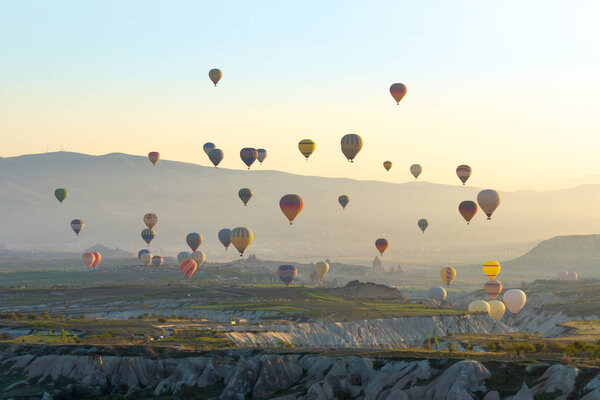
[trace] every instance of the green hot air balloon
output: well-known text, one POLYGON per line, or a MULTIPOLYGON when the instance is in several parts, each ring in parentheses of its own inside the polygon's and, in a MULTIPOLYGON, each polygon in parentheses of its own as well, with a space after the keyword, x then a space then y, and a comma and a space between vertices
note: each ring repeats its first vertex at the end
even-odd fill
POLYGON ((62 188, 59 188, 55 190, 54 194, 57 200, 62 204, 62 203, 66 198, 68 194, 68 192, 66 189, 62 188))

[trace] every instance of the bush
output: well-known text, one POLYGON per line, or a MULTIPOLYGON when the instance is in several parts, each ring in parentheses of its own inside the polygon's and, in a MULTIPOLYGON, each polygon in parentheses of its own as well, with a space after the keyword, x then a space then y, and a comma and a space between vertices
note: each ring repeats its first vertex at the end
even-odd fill
POLYGON ((548 347, 549 351, 555 353, 563 353, 566 351, 566 347, 568 347, 559 342, 551 342, 548 347))
POLYGON ((27 314, 27 319, 31 320, 35 320, 37 319, 37 315, 33 314, 29 314, 28 316, 27 314))
POLYGON ((532 345, 534 345, 535 349, 536 352, 541 353, 539 352, 544 352, 546 351, 548 346, 547 345, 545 342, 536 342, 532 345))
POLYGON ((294 346, 289 342, 284 340, 280 340, 277 344, 278 344, 278 347, 287 348, 293 348, 294 346))

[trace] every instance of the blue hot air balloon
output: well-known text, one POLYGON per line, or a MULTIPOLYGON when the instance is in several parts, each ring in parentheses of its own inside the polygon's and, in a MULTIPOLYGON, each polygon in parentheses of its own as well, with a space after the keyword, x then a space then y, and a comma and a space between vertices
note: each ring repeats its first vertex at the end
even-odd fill
POLYGON ((218 233, 218 238, 219 240, 225 247, 227 250, 231 242, 231 231, 230 229, 224 228, 225 229, 221 229, 218 233))
POLYGON ((240 152, 240 156, 243 162, 247 165, 248 169, 250 169, 250 166, 254 163, 258 156, 258 151, 254 148, 243 148, 240 152))
POLYGON ((154 230, 150 229, 144 229, 141 233, 141 235, 144 241, 149 245, 151 241, 152 241, 156 234, 156 233, 154 230))
POLYGON ((297 269, 295 266, 291 265, 281 265, 278 269, 278 273, 279 277, 283 283, 288 287, 297 275, 297 269))
POLYGON ((208 156, 210 160, 216 168, 223 159, 224 155, 223 150, 219 149, 214 148, 216 149, 211 149, 208 154, 208 156))
POLYGON ((261 165, 262 165, 262 163, 265 159, 267 156, 267 150, 265 149, 259 148, 261 149, 257 149, 257 158, 261 165))
POLYGON ((154 256, 153 256, 151 261, 153 266, 158 268, 159 267, 162 265, 163 261, 163 257, 156 255, 154 256))
POLYGON ((150 251, 146 249, 143 249, 138 252, 138 258, 141 262, 141 256, 146 253, 150 253, 150 251))
POLYGON ((209 154, 209 153, 211 150, 216 148, 215 144, 211 142, 208 142, 203 145, 203 149, 208 156, 209 154))
POLYGON ((192 250, 192 251, 196 251, 198 248, 202 243, 203 239, 202 235, 196 232, 192 232, 194 233, 189 233, 186 237, 186 241, 188 245, 192 250))

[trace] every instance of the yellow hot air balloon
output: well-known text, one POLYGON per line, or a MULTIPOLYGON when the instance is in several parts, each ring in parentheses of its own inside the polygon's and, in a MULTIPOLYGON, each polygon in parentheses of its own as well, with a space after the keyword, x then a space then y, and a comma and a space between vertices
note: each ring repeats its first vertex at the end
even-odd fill
POLYGON ((315 271, 321 282, 323 282, 326 275, 329 269, 329 265, 328 263, 324 261, 320 261, 315 264, 315 271))
POLYGON ((390 170, 392 166, 392 162, 390 161, 384 161, 383 163, 383 167, 388 171, 390 170))
POLYGON ((501 269, 501 265, 496 261, 488 261, 484 263, 482 268, 484 273, 490 280, 494 280, 499 273, 501 269))
POLYGON ((468 306, 468 311, 471 312, 484 312, 489 314, 490 312, 490 306, 488 302, 481 300, 476 300, 471 302, 468 306))
POLYGON ((298 143, 298 147, 300 151, 305 157, 307 161, 310 156, 314 151, 316 147, 316 146, 315 142, 309 139, 303 139, 298 143))
POLYGON ((352 162, 358 153, 359 153, 363 146, 363 139, 359 135, 355 134, 346 134, 341 140, 341 150, 344 155, 348 160, 348 161, 352 162))
POLYGON ((440 275, 443 282, 448 286, 452 283, 456 276, 456 272, 455 268, 451 267, 445 267, 440 270, 440 275))
POLYGON ((149 252, 147 253, 145 253, 140 256, 140 260, 142 261, 143 265, 147 267, 151 264, 153 255, 149 252))
POLYGON ((492 300, 488 302, 490 309, 490 313, 489 313, 491 317, 498 321, 502 318, 505 313, 506 309, 506 307, 503 302, 502 302, 498 300, 492 300))
POLYGON ((238 227, 233 229, 231 233, 231 242, 234 246, 240 253, 242 257, 244 252, 251 243, 253 239, 253 235, 251 231, 244 227, 238 227))
POLYGON ((144 215, 143 220, 144 222, 148 228, 149 229, 153 229, 153 228, 156 224, 158 219, 157 215, 153 213, 148 213, 144 215))

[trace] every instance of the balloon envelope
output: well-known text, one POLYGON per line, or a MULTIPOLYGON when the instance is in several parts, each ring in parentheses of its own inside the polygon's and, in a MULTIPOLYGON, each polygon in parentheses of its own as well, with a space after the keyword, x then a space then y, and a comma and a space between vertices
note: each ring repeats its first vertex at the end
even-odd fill
POLYGON ((191 253, 186 251, 181 251, 183 252, 179 252, 177 256, 177 259, 180 264, 184 261, 192 258, 192 254, 191 253))
POLYGON ((567 278, 567 280, 576 281, 578 278, 578 274, 575 272, 569 272, 567 278))
POLYGON ((493 300, 497 298, 500 294, 502 290, 502 286, 501 282, 495 279, 487 281, 484 285, 484 290, 489 297, 493 300))
POLYGON ((148 267, 151 264, 152 260, 152 254, 150 253, 144 253, 141 257, 141 262, 142 262, 144 266, 148 267))
POLYGON ((153 213, 148 213, 144 215, 143 220, 148 229, 153 229, 153 228, 156 224, 158 219, 157 215, 153 213))
POLYGON ((243 253, 251 243, 253 239, 253 235, 251 231, 247 228, 243 227, 237 227, 232 230, 231 235, 231 242, 234 246, 240 253, 240 256, 243 256, 243 253))
POLYGON ((476 300, 471 302, 468 306, 468 311, 471 312, 484 312, 489 314, 490 310, 490 306, 489 305, 486 301, 480 300, 476 300))
POLYGON ((510 289, 504 293, 503 297, 503 301, 506 307, 512 314, 516 314, 522 309, 525 304, 527 299, 526 294, 522 290, 516 289, 510 289))
POLYGON ((451 267, 445 267, 440 270, 440 276, 443 282, 448 286, 452 283, 456 276, 456 272, 455 268, 451 267))
POLYGON ((187 259, 180 263, 180 268, 182 272, 186 277, 188 279, 190 279, 195 272, 197 268, 197 264, 194 260, 190 259, 187 259))
POLYGON ((346 195, 341 195, 338 197, 338 201, 340 205, 341 205, 344 210, 349 202, 349 197, 346 195))
POLYGON ((210 149, 208 156, 210 160, 216 168, 223 159, 224 155, 223 151, 219 149, 212 149, 211 151, 210 149))
POLYGON ((95 256, 94 261, 92 265, 94 268, 98 266, 102 259, 102 255, 98 252, 93 252, 94 258, 95 256))
POLYGON ((329 269, 329 264, 324 261, 320 261, 315 264, 315 272, 321 281, 323 281, 329 269))
POLYGON ((298 195, 294 194, 288 194, 283 196, 280 200, 279 204, 281 209, 283 213, 288 219, 291 226, 292 222, 303 209, 303 202, 302 198, 298 195))
POLYGON ((315 142, 309 139, 304 139, 299 142, 298 147, 300 151, 305 157, 308 161, 309 156, 313 153, 316 147, 316 146, 315 142))
POLYGON ((464 185, 471 175, 472 171, 471 167, 467 165, 459 165, 456 170, 456 173, 458 177, 464 185))
POLYGON ((84 226, 84 221, 81 219, 76 219, 72 220, 70 225, 71 225, 72 230, 78 235, 83 228, 84 226))
POLYGON ((93 264, 95 259, 95 255, 93 253, 89 252, 82 254, 82 260, 85 266, 88 268, 92 267, 93 264))
POLYGON ((384 238, 380 238, 375 241, 375 246, 380 253, 382 256, 383 254, 389 246, 389 242, 384 238))
POLYGON ((479 206, 484 212, 487 216, 489 221, 493 213, 501 203, 501 198, 500 194, 496 191, 491 189, 485 189, 478 193, 477 200, 479 206))
POLYGON ((490 316, 496 320, 496 321, 500 321, 504 314, 506 309, 505 304, 498 300, 492 300, 488 302, 488 303, 490 307, 490 316))
POLYGON ((208 156, 211 150, 216 148, 215 144, 211 142, 208 142, 203 145, 203 149, 204 151, 207 155, 208 156))
POLYGON ((202 265, 204 262, 206 258, 205 254, 201 250, 197 250, 192 253, 191 258, 192 259, 196 262, 198 267, 202 265))
POLYGON ((160 153, 155 151, 148 153, 148 158, 153 165, 155 165, 159 159, 160 157, 160 153))
POLYGON ((501 265, 496 261, 488 261, 484 263, 482 268, 485 275, 491 280, 495 279, 496 277, 499 273, 501 269, 501 265))
POLYGON ((278 273, 279 277, 283 283, 287 286, 291 285, 290 284, 294 279, 297 275, 297 269, 295 266, 291 265, 281 265, 278 269, 278 273))
POLYGON ((203 239, 202 235, 196 232, 191 232, 193 233, 189 233, 186 237, 186 242, 191 249, 193 251, 197 250, 200 245, 202 244, 203 240, 203 239))
POLYGON ((359 153, 363 146, 363 139, 359 135, 355 134, 348 134, 343 136, 341 140, 341 150, 345 157, 352 163, 358 153, 359 153))
POLYGON ((390 93, 394 99, 397 103, 398 104, 403 98, 406 94, 407 90, 406 86, 402 83, 395 83, 390 86, 390 93))
POLYGON ((469 224, 470 220, 474 217, 478 210, 477 204, 475 202, 468 200, 464 201, 462 201, 459 205, 459 212, 463 218, 467 221, 467 224, 469 224))
POLYGON ((447 294, 446 290, 442 287, 438 286, 434 286, 429 289, 427 293, 427 298, 439 301, 443 301, 447 298, 447 294))
POLYGON ((151 241, 152 241, 156 234, 156 233, 154 230, 150 229, 144 229, 141 233, 141 235, 144 241, 149 245, 151 241))
POLYGON ((244 206, 246 206, 249 200, 252 198, 253 194, 252 190, 248 188, 243 188, 238 191, 238 195, 244 204, 244 206))
POLYGON ((62 188, 57 188, 54 193, 57 200, 61 203, 65 200, 68 194, 68 192, 66 189, 62 188))
POLYGON ((248 169, 250 169, 250 166, 254 163, 258 156, 257 150, 254 148, 243 148, 240 152, 240 156, 243 162, 247 165, 248 169))
POLYGON ((146 249, 143 249, 138 252, 138 258, 141 262, 141 256, 145 253, 150 253, 150 251, 146 249))
POLYGON ((411 164, 410 170, 411 174, 417 179, 422 172, 422 169, 421 165, 417 164, 413 164, 412 166, 411 164))
POLYGON ((226 228, 222 229, 218 232, 218 238, 219 240, 224 246, 227 250, 231 242, 231 230, 226 228))
POLYGON ((418 224, 419 228, 422 230, 423 234, 427 228, 429 224, 427 219, 419 219, 418 224))
POLYGON ((208 74, 210 79, 214 84, 214 86, 217 86, 217 84, 221 79, 223 75, 222 71, 219 69, 211 69, 208 74))
POLYGON ((161 266, 163 262, 163 257, 157 255, 152 257, 152 265, 157 268, 161 266))
POLYGON ((390 170, 392 166, 392 162, 390 161, 384 161, 383 164, 384 168, 388 171, 390 170))
POLYGON ((265 149, 259 148, 261 149, 257 149, 257 158, 261 165, 264 160, 265 160, 267 156, 267 152, 266 149, 265 149))

